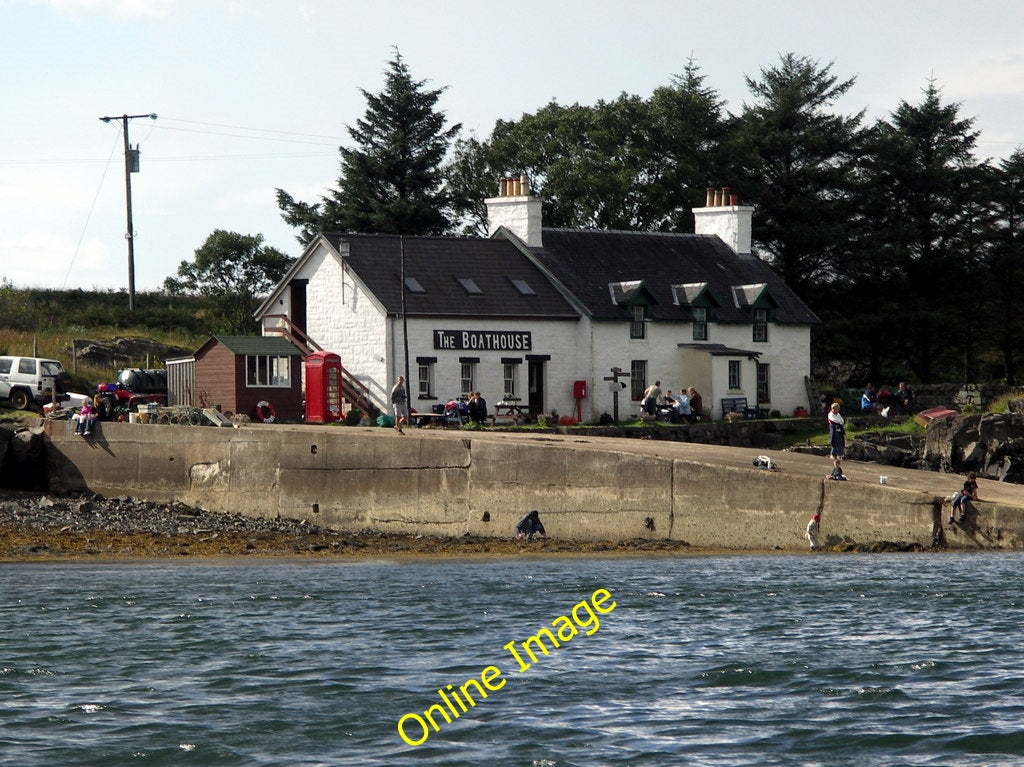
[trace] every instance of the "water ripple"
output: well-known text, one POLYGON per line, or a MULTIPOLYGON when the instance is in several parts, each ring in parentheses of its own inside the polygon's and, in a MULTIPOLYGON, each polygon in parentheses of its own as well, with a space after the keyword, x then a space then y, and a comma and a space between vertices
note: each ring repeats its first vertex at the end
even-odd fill
POLYGON ((1024 755, 1024 678, 1018 649, 1024 604, 1015 585, 1024 556, 1000 554, 872 557, 695 557, 654 559, 210 565, 0 565, 0 761, 21 766, 64 765, 476 765, 859 765, 1012 765, 1024 755), (535 634, 600 588, 609 589, 618 605, 589 637, 582 632, 520 672, 505 646, 535 634), (487 665, 500 667, 505 684, 446 722, 440 691, 476 680, 487 665), (414 748, 400 740, 396 722, 406 713, 422 717, 434 705, 440 729, 414 748))

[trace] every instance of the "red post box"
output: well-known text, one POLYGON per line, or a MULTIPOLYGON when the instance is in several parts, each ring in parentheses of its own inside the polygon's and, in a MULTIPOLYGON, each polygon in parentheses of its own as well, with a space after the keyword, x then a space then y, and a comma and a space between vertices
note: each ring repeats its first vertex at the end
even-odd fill
POLYGON ((341 420, 342 416, 341 363, 339 355, 329 352, 316 352, 305 357, 306 423, 327 423, 341 420))

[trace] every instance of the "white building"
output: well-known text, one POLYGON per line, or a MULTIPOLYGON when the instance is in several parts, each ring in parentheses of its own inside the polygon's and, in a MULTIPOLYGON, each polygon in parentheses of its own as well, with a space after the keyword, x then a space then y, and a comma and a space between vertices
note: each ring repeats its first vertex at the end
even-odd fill
POLYGON ((423 410, 478 389, 490 405, 511 397, 535 413, 580 414, 585 422, 614 411, 617 391, 619 418, 635 415, 642 390, 656 379, 673 392, 693 385, 702 394, 706 414, 721 418, 721 398, 745 396, 750 406, 789 414, 808 403, 804 382, 810 368, 810 327, 819 321, 800 299, 750 250, 752 209, 710 192, 708 207, 695 209, 696 235, 541 228, 541 203, 520 180, 503 180, 500 196, 487 200, 491 239, 324 234, 312 242, 257 313, 265 334, 284 333, 338 354, 348 374, 366 386, 377 407, 386 408, 388 390, 408 364, 412 408, 423 410), (577 403, 581 385, 587 396, 577 403))

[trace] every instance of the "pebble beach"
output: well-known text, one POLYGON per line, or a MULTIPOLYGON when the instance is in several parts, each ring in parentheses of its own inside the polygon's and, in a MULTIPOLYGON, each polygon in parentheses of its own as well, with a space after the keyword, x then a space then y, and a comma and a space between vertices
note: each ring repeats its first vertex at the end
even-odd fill
POLYGON ((254 517, 208 511, 178 503, 158 503, 126 497, 106 498, 96 495, 64 496, 26 491, 0 491, 0 561, 86 560, 172 558, 365 557, 429 556, 433 557, 546 555, 655 552, 684 553, 692 549, 682 541, 642 540, 619 542, 570 542, 554 538, 533 541, 467 536, 455 538, 375 532, 339 532, 294 519, 254 517))

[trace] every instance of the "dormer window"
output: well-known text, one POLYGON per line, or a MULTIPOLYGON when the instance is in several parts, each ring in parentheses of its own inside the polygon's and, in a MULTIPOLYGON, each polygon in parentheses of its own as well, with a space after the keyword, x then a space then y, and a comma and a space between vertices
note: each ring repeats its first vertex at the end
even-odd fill
POLYGON ((630 327, 630 338, 635 339, 642 339, 646 337, 646 307, 643 305, 635 305, 631 306, 632 316, 630 327))
POLYGON ((483 291, 478 287, 472 278, 460 277, 456 278, 459 283, 469 295, 482 295, 483 291))

